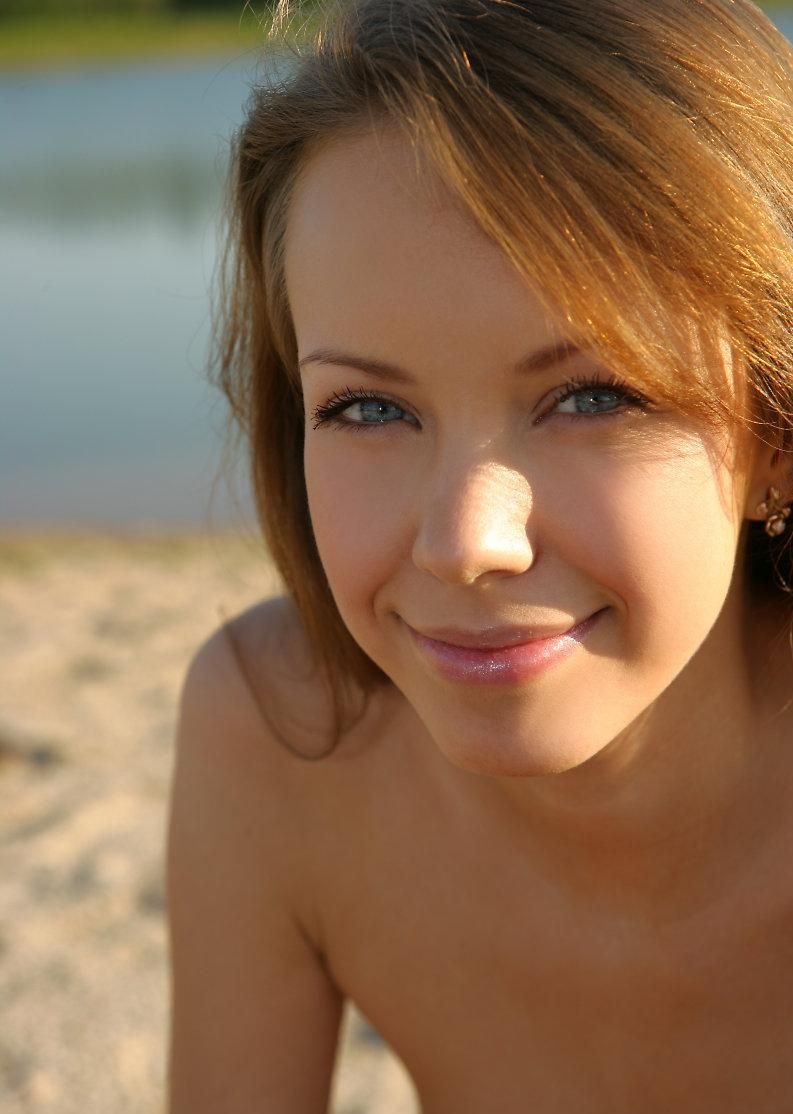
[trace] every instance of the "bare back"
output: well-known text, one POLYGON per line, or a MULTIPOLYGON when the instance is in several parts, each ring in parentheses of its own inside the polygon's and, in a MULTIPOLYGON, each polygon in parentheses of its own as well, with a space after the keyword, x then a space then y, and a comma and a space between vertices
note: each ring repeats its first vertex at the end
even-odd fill
POLYGON ((174 1024, 171 1073, 171 1114, 272 1110, 284 1114, 317 1114, 326 1108, 340 1009, 345 996, 355 1002, 404 1062, 414 1080, 425 1114, 680 1112, 781 1112, 788 1108, 793 1057, 793 899, 785 834, 769 842, 753 870, 684 918, 625 914, 583 900, 559 883, 519 832, 466 788, 471 777, 447 764, 400 693, 387 688, 374 697, 363 719, 327 758, 302 761, 274 737, 273 725, 292 723, 288 742, 315 754, 327 735, 327 703, 309 669, 286 667, 299 659, 300 633, 286 603, 270 603, 248 611, 232 627, 255 699, 224 636, 215 635, 185 691, 169 850, 169 901, 174 959, 174 1024))

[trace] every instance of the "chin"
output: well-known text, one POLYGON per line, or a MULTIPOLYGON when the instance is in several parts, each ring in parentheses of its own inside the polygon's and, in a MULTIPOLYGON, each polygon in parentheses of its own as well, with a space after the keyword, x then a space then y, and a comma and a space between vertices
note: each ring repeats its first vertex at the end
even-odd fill
POLYGON ((533 737, 529 733, 516 737, 497 732, 485 737, 454 737, 430 731, 434 741, 449 762, 467 772, 483 776, 513 778, 532 778, 564 773, 583 765, 602 749, 589 740, 587 745, 577 741, 533 737))

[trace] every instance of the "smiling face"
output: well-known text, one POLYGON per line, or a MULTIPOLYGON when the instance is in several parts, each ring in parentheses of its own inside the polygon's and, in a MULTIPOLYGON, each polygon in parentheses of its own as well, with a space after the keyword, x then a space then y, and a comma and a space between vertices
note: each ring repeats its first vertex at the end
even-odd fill
POLYGON ((297 337, 306 412, 305 470, 311 517, 320 555, 341 616, 355 640, 404 693, 447 758, 465 769, 486 774, 533 775, 571 769, 598 753, 661 695, 696 654, 719 655, 712 636, 731 586, 743 510, 735 484, 733 447, 650 399, 573 345, 542 303, 397 135, 386 132, 337 139, 308 159, 289 208, 285 279, 297 337))

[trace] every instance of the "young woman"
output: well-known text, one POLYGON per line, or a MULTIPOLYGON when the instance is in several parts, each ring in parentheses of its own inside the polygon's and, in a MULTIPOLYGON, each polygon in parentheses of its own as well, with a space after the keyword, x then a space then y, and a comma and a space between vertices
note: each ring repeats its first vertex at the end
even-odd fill
POLYGON ((353 999, 409 1068, 426 1114, 780 1113, 790 1108, 793 1055, 793 695, 787 543, 793 472, 791 48, 748 0, 362 0, 342 5, 282 83, 256 91, 235 151, 232 251, 224 321, 221 381, 248 439, 261 522, 288 593, 238 616, 199 650, 184 688, 169 836, 169 900, 173 977, 170 1100, 172 1114, 318 1114, 327 1106, 342 1001, 353 999))

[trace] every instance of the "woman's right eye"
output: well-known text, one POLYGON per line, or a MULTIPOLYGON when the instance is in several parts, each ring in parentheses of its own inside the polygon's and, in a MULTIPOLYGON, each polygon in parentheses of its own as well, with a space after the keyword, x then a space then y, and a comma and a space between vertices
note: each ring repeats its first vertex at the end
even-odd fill
POLYGON ((404 420, 415 423, 415 419, 394 400, 370 392, 352 391, 345 391, 336 394, 325 403, 315 408, 312 422, 314 430, 330 422, 340 426, 356 427, 384 425, 404 420))

